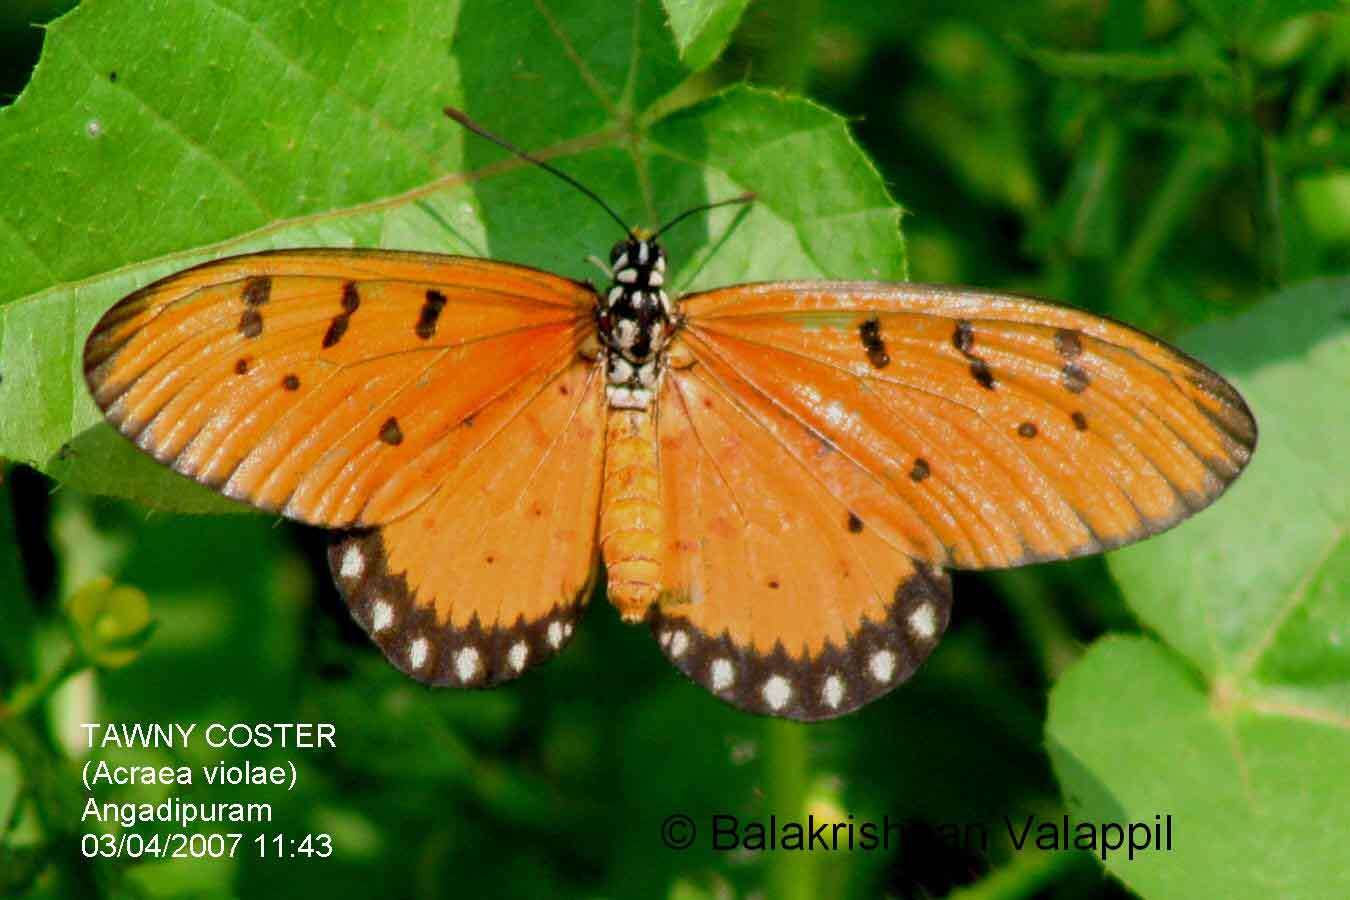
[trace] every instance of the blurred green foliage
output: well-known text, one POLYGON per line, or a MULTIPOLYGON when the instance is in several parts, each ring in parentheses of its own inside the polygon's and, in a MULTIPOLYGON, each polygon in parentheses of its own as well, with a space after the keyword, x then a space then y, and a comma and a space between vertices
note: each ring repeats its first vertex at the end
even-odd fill
MULTIPOLYGON (((901 205, 911 277, 1043 293, 1171 337, 1211 322, 1189 345, 1251 393, 1264 431, 1251 479, 1198 521, 1105 565, 1095 559, 956 580, 956 620, 942 645, 914 682, 851 718, 812 727, 756 719, 727 708, 675 674, 642 630, 625 628, 598 596, 573 646, 548 668, 494 693, 428 691, 392 670, 353 624, 326 578, 318 534, 256 516, 179 518, 84 494, 18 466, 7 471, 0 512, 0 895, 28 897, 493 896, 1064 897, 1196 895, 1178 871, 1207 879, 1216 865, 1233 865, 1228 895, 1338 896, 1336 843, 1298 842, 1308 829, 1344 837, 1347 821, 1317 802, 1344 792, 1347 596, 1344 499, 1320 486, 1348 474, 1328 430, 1346 419, 1346 281, 1291 290, 1226 323, 1284 285, 1350 270, 1350 18, 1336 2, 932 2, 861 4, 839 0, 751 3, 723 56, 703 68, 740 3, 668 3, 678 39, 655 57, 689 100, 742 80, 804 94, 843 114, 901 205), (79 722, 333 721, 337 752, 178 751, 92 754, 134 763, 296 762, 297 789, 258 788, 239 798, 274 802, 277 832, 331 832, 337 852, 328 860, 86 861, 80 854, 79 722), (663 848, 659 830, 666 815, 802 818, 804 814, 907 822, 905 839, 889 853, 733 853, 663 848), (1175 852, 1106 871, 1087 853, 1014 851, 1001 818, 1116 809, 1135 814, 1174 803, 1191 818, 1175 852), (1254 843, 1236 858, 1213 857, 1206 805, 1254 843), (987 824, 990 847, 945 841, 941 825, 987 824), (152 630, 139 617, 135 591, 149 598, 152 630)), ((581 252, 552 233, 519 233, 507 247, 514 257, 565 268, 603 244, 598 214, 525 180, 514 202, 564 205, 581 252)), ((459 73, 469 83, 491 84, 533 8, 495 20, 483 3, 458 18, 484 31, 483 70, 459 73)), ((440 174, 419 145, 354 188, 375 200, 440 174)), ((6 59, 36 58, 40 34, 22 27, 69 4, 0 11, 6 59)), ((534 146, 606 126, 603 115, 576 126, 562 104, 515 137, 534 146)), ((181 248, 174 228, 116 238, 147 247, 139 261, 181 248)), ((83 197, 11 197, 12 217, 81 202, 83 197)), ((719 249, 707 277, 733 280, 746 246, 719 249)), ((36 459, 59 476, 70 454, 103 452, 95 442, 36 459)), ((433 70, 449 36, 430 32, 417 51, 433 70)), ((101 799, 160 800, 163 787, 123 787, 101 799)), ((350 197, 339 165, 311 197, 350 197)), ((33 291, 104 273, 95 265, 32 286, 33 291)), ((693 187, 671 166, 659 200, 693 187)), ((419 223, 384 219, 367 230, 376 239, 419 223)), ((20 93, 27 67, 14 64, 0 92, 20 93)), ((233 11, 222 4, 194 7, 203 24, 233 11)), ((348 12, 336 13, 348 29, 386 27, 348 12)), ((150 13, 124 31, 153 34, 150 13)), ((27 160, 38 169, 61 169, 61 158, 27 160)), ((72 261, 106 251, 72 244, 72 261)), ((182 227, 211 228, 211 210, 182 227)), ((340 237, 313 227, 307 243, 340 237)), ((201 786, 188 796, 225 799, 201 786)))

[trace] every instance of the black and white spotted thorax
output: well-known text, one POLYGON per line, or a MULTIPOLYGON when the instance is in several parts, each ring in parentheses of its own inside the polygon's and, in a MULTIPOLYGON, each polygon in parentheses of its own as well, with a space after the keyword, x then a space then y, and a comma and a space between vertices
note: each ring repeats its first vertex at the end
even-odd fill
POLYGON ((665 360, 663 351, 673 335, 678 321, 675 311, 663 287, 666 267, 665 253, 655 240, 646 240, 634 235, 615 245, 610 254, 613 281, 599 298, 595 312, 599 336, 604 348, 607 399, 610 407, 646 409, 651 405, 665 360))

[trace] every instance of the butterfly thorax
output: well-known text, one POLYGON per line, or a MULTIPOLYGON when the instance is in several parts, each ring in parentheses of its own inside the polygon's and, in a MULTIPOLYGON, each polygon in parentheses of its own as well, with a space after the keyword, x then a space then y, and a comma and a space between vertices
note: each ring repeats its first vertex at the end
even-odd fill
POLYGON ((610 407, 647 410, 651 406, 662 362, 661 355, 674 330, 673 310, 663 287, 666 264, 664 251, 656 242, 633 235, 615 245, 610 256, 614 280, 597 302, 596 318, 599 335, 605 348, 606 392, 610 407))

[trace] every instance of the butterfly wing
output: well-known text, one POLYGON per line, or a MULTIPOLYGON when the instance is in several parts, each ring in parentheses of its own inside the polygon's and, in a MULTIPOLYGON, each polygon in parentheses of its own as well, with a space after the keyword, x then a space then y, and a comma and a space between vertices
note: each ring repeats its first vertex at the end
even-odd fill
POLYGON ((1113 321, 1022 298, 913 285, 790 283, 743 286, 696 295, 681 303, 687 320, 671 356, 685 366, 668 371, 659 409, 663 504, 669 531, 663 564, 668 594, 652 619, 662 650, 681 670, 725 700, 752 711, 809 720, 841 715, 877 697, 914 673, 949 621, 950 591, 941 567, 992 568, 1098 552, 1161 531, 1211 502, 1248 462, 1257 437, 1254 420, 1236 392, 1212 371, 1155 339, 1113 321))
POLYGON ((1162 531, 1211 503, 1247 464, 1256 443, 1256 423, 1238 393, 1216 374, 1171 346, 1120 323, 1028 298, 919 285, 859 283, 785 283, 743 286, 688 298, 685 343, 701 365, 783 418, 776 432, 798 443, 794 455, 851 504, 868 507, 868 517, 901 539, 919 559, 959 568, 994 568, 1101 552, 1162 531), (805 433, 830 452, 815 460, 805 433))
POLYGON ((457 462, 479 452, 499 422, 508 421, 575 359, 577 346, 589 331, 594 296, 588 286, 523 267, 474 259, 372 250, 269 252, 220 260, 176 274, 125 298, 104 316, 86 343, 84 363, 89 389, 111 423, 157 459, 229 496, 316 526, 368 526, 394 520, 423 503, 457 462))
POLYGON ((595 535, 603 448, 600 375, 577 351, 592 328, 590 287, 531 269, 475 259, 392 252, 304 250, 234 257, 179 273, 126 298, 106 314, 87 341, 84 366, 91 392, 111 423, 160 461, 234 498, 313 524, 341 529, 330 550, 330 568, 353 614, 397 667, 424 682, 483 687, 514 677, 555 654, 571 636, 596 565, 595 535))
POLYGON ((662 499, 667 541, 663 569, 667 592, 651 615, 652 628, 664 653, 680 670, 724 700, 749 711, 806 720, 829 718, 854 710, 908 679, 935 645, 948 621, 951 599, 948 577, 915 559, 913 546, 869 521, 796 455, 822 452, 815 438, 802 432, 802 447, 782 440, 772 427, 791 427, 790 421, 757 401, 745 383, 697 362, 691 369, 668 371, 658 410, 662 499), (764 413, 773 419, 771 428, 759 418, 764 413))
POLYGON ((387 525, 340 534, 330 548, 330 564, 336 582, 354 615, 397 668, 426 683, 485 688, 513 678, 556 654, 571 637, 597 567, 596 535, 603 461, 603 379, 597 366, 579 361, 569 366, 445 478, 435 494, 412 513, 387 525))

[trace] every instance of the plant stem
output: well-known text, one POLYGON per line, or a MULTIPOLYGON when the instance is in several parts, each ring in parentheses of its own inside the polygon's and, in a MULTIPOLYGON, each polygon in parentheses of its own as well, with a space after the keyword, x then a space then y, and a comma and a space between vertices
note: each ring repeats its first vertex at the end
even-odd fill
POLYGON ((51 670, 34 682, 18 686, 11 698, 0 702, 0 723, 27 715, 34 707, 43 702, 67 679, 85 668, 86 662, 81 654, 72 650, 58 667, 51 670))
MULTIPOLYGON (((809 774, 809 754, 806 725, 774 718, 767 723, 765 762, 767 809, 781 820, 804 823, 809 774)), ((812 853, 801 851, 780 851, 768 856, 769 869, 766 874, 766 896, 788 900, 810 900, 816 896, 816 863, 812 853)))

